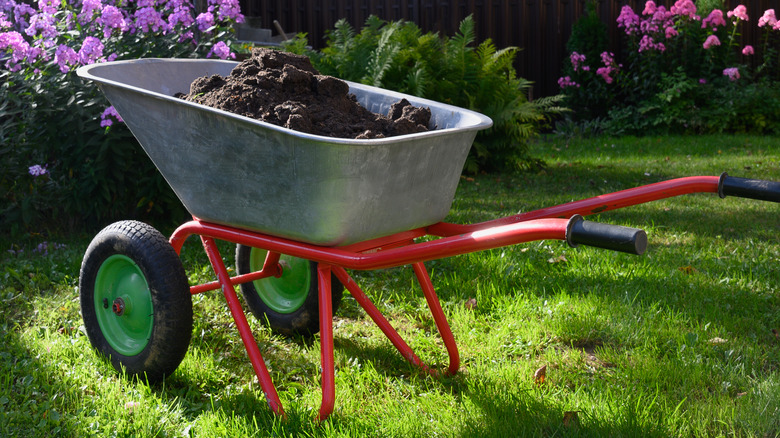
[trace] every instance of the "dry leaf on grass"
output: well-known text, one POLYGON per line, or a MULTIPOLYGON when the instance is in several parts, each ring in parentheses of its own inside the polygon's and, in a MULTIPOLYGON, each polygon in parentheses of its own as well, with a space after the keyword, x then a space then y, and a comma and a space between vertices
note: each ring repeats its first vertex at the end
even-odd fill
POLYGON ((568 261, 564 255, 560 255, 560 256, 548 259, 548 263, 554 264, 555 263, 564 263, 568 261))
POLYGON ((546 376, 546 365, 544 365, 536 370, 534 374, 534 382, 538 385, 543 384, 545 380, 546 376))
POLYGON ((689 275, 694 273, 698 271, 693 267, 689 265, 688 266, 680 267, 678 269, 679 271, 689 275))
POLYGON ((465 303, 464 305, 466 309, 470 310, 474 310, 476 308, 477 304, 477 302, 475 298, 469 298, 465 303))

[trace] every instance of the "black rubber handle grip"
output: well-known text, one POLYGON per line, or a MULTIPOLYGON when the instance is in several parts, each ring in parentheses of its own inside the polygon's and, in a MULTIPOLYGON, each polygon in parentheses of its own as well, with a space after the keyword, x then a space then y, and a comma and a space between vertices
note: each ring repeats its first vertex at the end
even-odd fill
POLYGON ((728 196, 733 196, 775 202, 780 202, 780 182, 732 177, 725 173, 721 175, 719 183, 718 193, 721 198, 728 196))
POLYGON ((575 215, 570 220, 567 232, 567 241, 573 247, 580 245, 585 245, 634 254, 640 255, 644 253, 647 247, 647 236, 644 230, 616 225, 605 224, 584 220, 580 215, 575 215))

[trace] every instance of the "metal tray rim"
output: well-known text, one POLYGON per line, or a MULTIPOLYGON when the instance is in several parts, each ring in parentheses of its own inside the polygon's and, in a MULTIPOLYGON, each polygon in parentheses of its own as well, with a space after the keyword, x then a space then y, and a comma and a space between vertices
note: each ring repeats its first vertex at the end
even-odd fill
POLYGON ((444 135, 454 131, 458 132, 488 129, 493 123, 489 117, 474 111, 435 101, 405 94, 381 88, 344 80, 350 87, 350 93, 354 89, 358 89, 381 94, 390 97, 405 98, 416 106, 433 106, 444 110, 450 109, 454 112, 474 118, 474 123, 452 128, 438 128, 425 132, 373 139, 356 139, 331 137, 306 133, 286 128, 260 120, 240 115, 208 106, 187 101, 171 96, 106 78, 93 74, 92 70, 111 65, 131 64, 141 62, 147 63, 158 62, 173 62, 192 63, 203 62, 223 64, 238 65, 237 61, 169 58, 142 58, 130 60, 124 60, 93 64, 82 66, 77 69, 78 76, 96 83, 122 88, 160 99, 177 102, 178 104, 193 107, 246 123, 256 124, 275 131, 317 141, 325 141, 332 144, 342 144, 355 146, 362 145, 380 145, 398 142, 406 139, 444 135))

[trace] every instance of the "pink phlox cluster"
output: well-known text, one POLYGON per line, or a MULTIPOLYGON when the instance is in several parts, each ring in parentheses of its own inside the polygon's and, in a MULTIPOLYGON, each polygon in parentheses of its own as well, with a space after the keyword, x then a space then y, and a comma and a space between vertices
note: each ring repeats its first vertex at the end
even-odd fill
POLYGON ((79 55, 71 48, 65 45, 60 44, 57 48, 55 52, 55 61, 58 65, 61 72, 66 74, 73 67, 77 66, 79 62, 79 55))
POLYGON ((755 54, 754 53, 754 48, 750 45, 746 45, 742 50, 742 54, 746 56, 755 54))
POLYGON ((28 170, 29 174, 35 177, 42 176, 48 173, 47 165, 42 166, 38 164, 31 166, 28 167, 28 170))
POLYGON ((10 57, 6 62, 6 67, 11 71, 19 71, 21 68, 20 62, 24 60, 28 55, 28 53, 31 49, 30 45, 26 42, 20 33, 15 31, 0 33, 0 52, 6 52, 10 51, 10 57))
POLYGON ((28 18, 36 14, 36 10, 29 5, 25 3, 18 3, 13 5, 14 19, 13 21, 16 23, 16 30, 22 30, 28 27, 29 23, 28 18))
POLYGON ((618 27, 624 28, 627 35, 631 35, 639 31, 640 23, 640 18, 633 10, 630 6, 624 5, 621 9, 621 11, 617 19, 618 27))
POLYGON ((651 0, 649 0, 645 3, 645 7, 642 13, 644 15, 652 15, 656 12, 657 8, 657 6, 655 2, 651 0))
POLYGON ((652 50, 656 50, 662 52, 666 49, 665 45, 661 42, 657 42, 649 35, 643 35, 642 39, 640 40, 638 52, 642 52, 652 50))
POLYGON ((727 17, 729 18, 736 17, 738 20, 749 21, 749 19, 746 8, 744 5, 738 5, 734 10, 730 11, 727 12, 727 17))
POLYGON ((245 17, 241 14, 240 7, 238 0, 209 0, 208 12, 214 13, 216 11, 218 20, 234 19, 238 23, 242 23, 245 17))
POLYGON ((101 119, 100 126, 103 127, 108 127, 113 125, 114 119, 118 122, 123 122, 123 120, 113 106, 110 106, 105 109, 101 115, 101 119))
POLYGON ((618 71, 618 67, 615 63, 614 58, 614 54, 606 51, 601 54, 602 64, 603 62, 604 66, 597 69, 596 74, 602 77, 607 84, 611 84, 614 80, 611 73, 618 71))
POLYGON ((735 81, 739 79, 740 77, 739 69, 737 67, 733 67, 731 68, 727 68, 723 70, 723 75, 729 77, 730 81, 735 81))
POLYGON ((220 41, 214 45, 208 53, 206 58, 211 58, 213 54, 222 59, 226 59, 229 57, 233 59, 236 58, 235 54, 231 52, 229 46, 222 41, 220 41))
POLYGON ((6 19, 6 15, 4 11, 0 11, 0 29, 2 29, 11 27, 12 23, 6 19))
POLYGON ((103 5, 100 0, 83 0, 82 4, 82 8, 78 18, 79 23, 83 25, 88 23, 89 21, 93 19, 95 12, 100 12, 103 5))
POLYGON ((124 32, 130 29, 124 15, 118 8, 112 5, 105 5, 102 9, 100 17, 95 21, 103 26, 103 34, 104 38, 108 38, 114 29, 124 32))
POLYGON ((56 13, 58 8, 59 2, 55 2, 52 0, 40 0, 37 2, 39 10, 40 11, 47 14, 52 14, 56 13))
POLYGON ((58 34, 55 24, 54 16, 49 13, 44 12, 33 15, 31 18, 29 26, 25 30, 25 34, 32 37, 40 36, 44 41, 44 45, 47 47, 53 46, 53 42, 52 40, 56 38, 58 34))
POLYGON ((580 54, 575 51, 570 54, 570 61, 575 72, 581 70, 585 71, 589 71, 590 67, 584 64, 586 57, 584 54, 580 54))
POLYGON ((713 31, 717 30, 718 26, 726 26, 726 22, 723 15, 722 11, 718 9, 713 9, 710 13, 702 22, 702 28, 711 27, 713 31))
POLYGON ((758 27, 770 26, 776 30, 780 29, 780 21, 777 20, 774 9, 767 9, 762 16, 758 21, 758 27))
POLYGON ((705 49, 709 49, 715 46, 720 46, 721 44, 720 40, 719 39, 716 35, 709 35, 703 44, 703 48, 705 49))
POLYGON ((173 29, 179 24, 185 28, 192 25, 196 22, 192 16, 192 11, 189 3, 183 0, 170 0, 167 5, 174 10, 168 17, 168 24, 169 28, 173 29))
POLYGON ((564 89, 568 87, 575 87, 579 88, 580 86, 581 85, 572 80, 570 76, 566 76, 558 79, 558 84, 560 88, 564 89))
POLYGON ((199 14, 196 18, 196 22, 198 26, 198 29, 202 32, 206 32, 215 25, 215 20, 213 14, 210 12, 204 12, 199 14))
POLYGON ((80 63, 84 65, 93 64, 102 58, 104 46, 102 42, 97 37, 87 36, 85 39, 78 53, 80 63))
POLYGON ((151 31, 156 32, 162 31, 165 34, 168 30, 168 23, 162 18, 162 14, 152 6, 148 6, 137 10, 134 14, 135 21, 134 22, 135 27, 142 30, 143 32, 147 32, 151 31))
POLYGON ((689 19, 698 21, 701 17, 696 14, 697 10, 696 6, 692 0, 677 0, 671 8, 671 13, 678 16, 682 17, 686 17, 689 19))

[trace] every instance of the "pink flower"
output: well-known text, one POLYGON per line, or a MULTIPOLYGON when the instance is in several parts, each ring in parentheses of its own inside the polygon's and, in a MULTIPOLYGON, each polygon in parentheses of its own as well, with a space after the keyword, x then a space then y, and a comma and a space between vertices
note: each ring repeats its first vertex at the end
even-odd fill
POLYGON ((704 50, 705 49, 709 49, 714 46, 720 46, 721 44, 717 36, 715 35, 710 35, 705 41, 703 45, 704 50))
POLYGON ((30 53, 32 49, 29 44, 24 39, 21 34, 15 31, 0 33, 0 53, 6 51, 10 50, 11 54, 10 59, 7 60, 5 66, 12 71, 17 71, 21 69, 21 65, 19 63, 25 59, 30 53))
POLYGON ((58 65, 61 72, 66 73, 71 70, 70 68, 78 64, 79 60, 78 54, 71 48, 65 45, 59 45, 55 52, 55 61, 58 65))
POLYGON ((724 76, 728 76, 731 81, 735 81, 739 79, 740 77, 739 69, 735 67, 733 68, 727 68, 723 70, 723 74, 724 76))
POLYGON ((139 28, 143 30, 143 32, 147 32, 151 31, 156 32, 163 30, 163 32, 167 32, 167 23, 162 18, 162 14, 153 7, 149 6, 137 10, 134 15, 136 20, 135 25, 139 28))
POLYGON ((104 46, 100 40, 91 36, 87 36, 84 41, 81 48, 78 52, 79 62, 84 65, 92 64, 98 61, 103 55, 103 50, 104 46))
POLYGON ((123 120, 113 106, 108 106, 101 115, 101 120, 100 127, 107 127, 112 126, 114 121, 112 117, 116 119, 117 122, 123 122, 123 120))
POLYGON ((209 4, 218 5, 218 20, 234 19, 236 22, 240 23, 244 21, 244 17, 240 11, 240 6, 238 0, 209 0, 209 4))
POLYGON ((94 11, 100 11, 102 6, 100 0, 84 0, 82 3, 82 9, 79 15, 79 22, 83 24, 87 23, 92 18, 94 11))
POLYGON ((46 174, 49 171, 47 169, 48 165, 46 165, 42 166, 37 164, 32 166, 28 167, 29 174, 35 177, 41 176, 46 174))
POLYGON ((102 10, 100 17, 95 21, 103 26, 103 32, 104 38, 108 38, 114 28, 122 31, 128 30, 128 25, 121 11, 117 7, 110 5, 105 5, 102 10))
POLYGON ((575 51, 571 53, 570 57, 570 61, 572 65, 575 72, 579 70, 586 59, 586 56, 583 54, 579 54, 579 53, 575 51))
POLYGON ((744 55, 752 55, 754 54, 754 50, 752 46, 751 45, 747 45, 743 48, 742 53, 744 55))
POLYGON ((607 84, 611 84, 614 80, 610 75, 612 72, 612 68, 610 67, 602 67, 598 69, 597 70, 597 74, 601 76, 605 81, 607 84))
POLYGON ((746 11, 746 7, 743 5, 739 5, 733 10, 726 13, 729 18, 734 17, 735 17, 739 20, 747 21, 750 19, 749 18, 746 11))
POLYGON ((669 39, 673 37, 678 35, 678 31, 672 26, 669 26, 664 29, 666 38, 669 39))
POLYGON ((636 32, 639 26, 640 20, 639 16, 635 14, 632 8, 628 5, 624 5, 621 9, 620 14, 617 19, 618 27, 624 27, 626 34, 630 35, 636 32))
POLYGON ((674 5, 670 8, 672 14, 677 15, 683 17, 687 17, 694 20, 699 20, 700 18, 696 13, 697 9, 695 5, 692 0, 677 0, 674 5))
POLYGON ((230 56, 233 60, 236 57, 234 53, 230 52, 230 48, 224 42, 220 41, 214 45, 207 55, 207 58, 210 58, 213 54, 224 60, 230 56))
POLYGON ((766 25, 771 26, 775 26, 778 22, 777 18, 776 18, 774 9, 767 9, 764 13, 762 17, 758 21, 758 27, 762 27, 766 25))
POLYGON ((700 84, 706 84, 707 82, 707 80, 703 78, 700 78, 699 81, 700 84))
POLYGON ((7 21, 5 13, 2 11, 0 11, 0 29, 6 28, 11 26, 13 24, 9 21, 7 21))
POLYGON ((723 16, 723 12, 718 9, 714 9, 702 22, 702 28, 707 28, 705 27, 710 26, 713 30, 717 30, 717 26, 725 26, 726 22, 723 16))
POLYGON ((601 53, 601 57, 604 67, 598 68, 596 74, 600 76, 604 79, 607 84, 611 84, 614 80, 611 76, 612 73, 618 70, 617 66, 615 65, 614 58, 614 54, 609 52, 605 52, 601 53))
POLYGON ((206 32, 210 28, 215 25, 215 20, 213 14, 210 12, 203 12, 196 17, 196 21, 198 25, 198 29, 202 32, 206 32))
POLYGON ((648 0, 645 4, 645 8, 642 13, 644 15, 653 15, 655 12, 657 7, 654 1, 650 0, 648 0))
POLYGON ((566 76, 558 79, 558 83, 561 89, 562 88, 563 89, 572 86, 579 88, 581 86, 580 85, 573 81, 570 77, 571 76, 566 76))
POLYGON ((653 38, 648 35, 643 35, 642 39, 640 40, 638 52, 642 53, 640 52, 651 50, 657 50, 662 52, 665 51, 665 45, 662 43, 656 43, 653 38))

